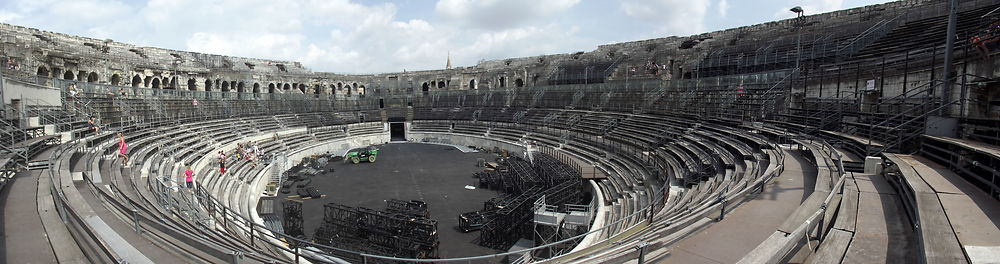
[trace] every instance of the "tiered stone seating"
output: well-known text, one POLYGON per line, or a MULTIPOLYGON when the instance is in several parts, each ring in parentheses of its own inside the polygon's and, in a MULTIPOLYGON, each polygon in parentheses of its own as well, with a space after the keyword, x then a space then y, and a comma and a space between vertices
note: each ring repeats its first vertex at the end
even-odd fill
MULTIPOLYGON (((582 112, 559 110, 531 109, 523 120, 528 126, 510 126, 494 125, 489 135, 509 140, 525 139, 540 145, 554 147, 579 158, 584 161, 593 163, 608 175, 607 179, 598 182, 608 209, 604 219, 605 223, 617 223, 601 234, 608 236, 621 232, 644 220, 635 214, 651 203, 652 193, 668 183, 666 175, 649 183, 652 176, 647 174, 647 160, 636 159, 633 154, 619 155, 613 150, 628 146, 633 151, 641 150, 658 142, 658 134, 649 133, 642 125, 656 124, 661 127, 670 122, 651 116, 620 116, 616 114, 588 113, 579 115, 593 121, 573 124, 574 115, 582 112), (597 139, 601 132, 595 129, 582 129, 580 124, 592 124, 601 118, 627 118, 629 125, 621 125, 613 129, 609 135, 635 140, 625 141, 617 139, 597 139), (561 134, 568 130, 589 136, 573 137, 563 141, 561 134), (537 125, 546 124, 549 128, 533 128, 537 125)), ((687 191, 672 196, 671 200, 661 213, 663 219, 678 219, 689 215, 684 211, 717 202, 716 195, 724 190, 743 190, 766 171, 768 165, 779 161, 769 159, 770 155, 753 153, 749 145, 734 136, 706 132, 679 138, 686 146, 672 144, 657 149, 652 159, 660 160, 670 170, 662 172, 677 179, 683 179, 687 166, 700 169, 707 165, 719 170, 692 185, 687 191), (713 158, 707 153, 721 153, 721 158, 713 158), (685 158, 677 160, 678 154, 685 158)), ((480 136, 481 129, 447 129, 450 123, 437 121, 414 122, 415 132, 459 134, 480 136)), ((758 137, 742 136, 743 140, 750 141, 758 145, 766 141, 758 137)), ((460 124, 469 127, 486 127, 490 124, 473 122, 460 124)), ((684 131, 679 128, 668 128, 675 131, 684 131)))

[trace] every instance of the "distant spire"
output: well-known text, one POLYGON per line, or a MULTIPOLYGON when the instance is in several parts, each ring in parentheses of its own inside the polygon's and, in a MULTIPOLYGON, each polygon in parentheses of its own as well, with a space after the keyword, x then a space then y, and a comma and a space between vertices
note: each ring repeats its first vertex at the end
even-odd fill
POLYGON ((446 69, 452 69, 453 67, 452 68, 452 63, 450 57, 450 52, 449 50, 447 57, 446 69))

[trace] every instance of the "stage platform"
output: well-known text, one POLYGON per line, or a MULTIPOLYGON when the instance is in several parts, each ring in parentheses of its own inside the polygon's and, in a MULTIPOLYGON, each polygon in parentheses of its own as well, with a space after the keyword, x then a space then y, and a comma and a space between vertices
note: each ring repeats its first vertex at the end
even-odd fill
MULTIPOLYGON (((333 160, 326 168, 334 168, 335 172, 315 176, 310 184, 326 196, 318 199, 304 200, 303 213, 305 232, 311 238, 323 220, 323 206, 331 202, 351 206, 383 210, 386 199, 421 200, 428 204, 431 218, 438 221, 439 238, 440 242, 439 257, 462 257, 498 253, 498 251, 478 246, 475 242, 479 236, 479 232, 461 233, 456 229, 458 216, 463 213, 482 209, 484 202, 500 194, 494 191, 477 188, 473 190, 465 189, 466 185, 477 186, 478 181, 472 174, 484 169, 475 166, 477 158, 482 158, 491 161, 495 159, 495 154, 476 152, 465 152, 448 145, 413 143, 395 143, 381 145, 377 162, 353 164, 333 160)), ((275 211, 281 213, 281 203, 277 202, 275 211)), ((293 193, 278 195, 283 199, 293 193)))

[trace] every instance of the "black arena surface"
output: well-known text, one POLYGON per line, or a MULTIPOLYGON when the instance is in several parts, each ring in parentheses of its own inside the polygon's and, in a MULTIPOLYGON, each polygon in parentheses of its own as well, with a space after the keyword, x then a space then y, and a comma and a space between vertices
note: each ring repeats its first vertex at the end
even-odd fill
MULTIPOLYGON (((384 210, 386 199, 421 200, 427 203, 430 211, 431 219, 437 220, 440 244, 438 256, 442 258, 472 256, 496 253, 495 250, 479 246, 473 242, 479 235, 478 231, 463 234, 455 229, 459 214, 483 209, 483 202, 497 196, 497 192, 485 189, 467 190, 466 185, 476 186, 478 181, 471 175, 484 169, 475 166, 477 157, 492 161, 496 156, 488 153, 465 153, 451 146, 414 143, 393 143, 379 146, 380 150, 377 162, 355 164, 333 161, 326 168, 334 168, 335 172, 315 176, 310 184, 326 196, 319 199, 304 200, 303 215, 305 232, 311 238, 323 220, 323 206, 330 202, 356 207, 366 207, 377 210, 384 210)), ((289 194, 282 194, 281 198, 294 195, 294 191, 289 194)), ((280 203, 276 203, 276 211, 281 212, 280 203)))

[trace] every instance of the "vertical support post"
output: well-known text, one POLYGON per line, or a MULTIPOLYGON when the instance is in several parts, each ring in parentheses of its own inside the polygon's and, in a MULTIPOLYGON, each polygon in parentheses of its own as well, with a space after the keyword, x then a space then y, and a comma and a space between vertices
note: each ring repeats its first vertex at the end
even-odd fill
POLYGON ((134 208, 131 211, 135 229, 135 231, 141 234, 142 233, 138 217, 138 210, 134 208))
MULTIPOLYGON (((951 92, 953 80, 953 55, 956 30, 958 1, 956 0, 949 0, 949 10, 944 59, 944 83, 942 87, 942 103, 947 103, 951 101, 951 92)), ((938 115, 944 115, 946 106, 939 109, 938 115)))
POLYGON ((249 236, 251 248, 255 248, 255 242, 254 231, 255 227, 253 223, 248 219, 249 232, 249 236))
POLYGON ((230 263, 233 264, 239 264, 242 253, 241 252, 233 251, 228 254, 231 256, 230 263))
POLYGON ((637 263, 640 264, 644 263, 645 261, 644 257, 645 249, 648 245, 650 243, 646 242, 641 242, 634 248, 637 250, 638 254, 637 263))

